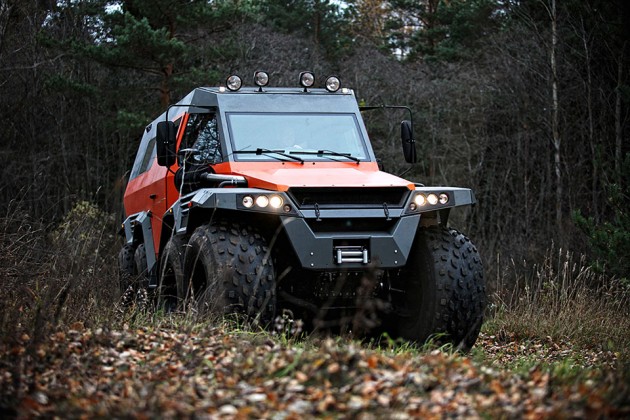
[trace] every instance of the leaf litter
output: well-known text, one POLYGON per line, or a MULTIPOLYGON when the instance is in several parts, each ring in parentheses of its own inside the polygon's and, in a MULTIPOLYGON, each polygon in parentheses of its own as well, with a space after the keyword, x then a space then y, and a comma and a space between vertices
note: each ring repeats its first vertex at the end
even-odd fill
POLYGON ((116 330, 85 328, 79 323, 64 331, 57 331, 35 347, 26 334, 12 344, 2 344, 0 351, 0 411, 12 417, 104 417, 169 418, 173 417, 298 419, 311 417, 328 418, 513 418, 584 417, 621 418, 630 416, 629 385, 614 353, 593 351, 573 350, 569 343, 546 340, 522 342, 511 336, 481 335, 475 350, 469 356, 440 350, 417 350, 378 349, 344 338, 310 338, 302 342, 294 340, 283 341, 263 333, 256 334, 216 327, 184 332, 169 327, 150 327, 116 330), (562 360, 575 361, 570 375, 547 368, 562 360), (528 365, 517 365, 524 356, 532 362, 528 365))

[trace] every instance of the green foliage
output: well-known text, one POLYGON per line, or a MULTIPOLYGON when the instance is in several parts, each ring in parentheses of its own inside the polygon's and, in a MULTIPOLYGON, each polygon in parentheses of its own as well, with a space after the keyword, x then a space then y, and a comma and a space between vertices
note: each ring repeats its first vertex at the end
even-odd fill
POLYGON ((287 1, 277 0, 268 1, 257 0, 253 1, 259 12, 259 21, 269 25, 278 31, 286 33, 297 33, 312 40, 316 48, 322 48, 329 57, 336 57, 342 52, 343 48, 348 46, 350 41, 348 29, 350 15, 335 2, 326 0, 291 0, 287 1))
POLYGON ((452 61, 472 56, 483 40, 498 27, 499 19, 496 13, 500 6, 498 2, 494 0, 417 1, 405 0, 394 0, 390 2, 394 11, 386 24, 390 34, 389 44, 391 49, 400 51, 407 59, 413 61, 418 59, 430 61, 452 61))
POLYGON ((610 209, 610 218, 597 224, 593 217, 586 217, 578 210, 573 213, 574 221, 579 228, 588 235, 590 245, 595 257, 594 267, 600 271, 617 277, 623 280, 626 285, 630 288, 630 160, 630 153, 625 160, 619 182, 610 184, 607 189, 607 203, 610 209))

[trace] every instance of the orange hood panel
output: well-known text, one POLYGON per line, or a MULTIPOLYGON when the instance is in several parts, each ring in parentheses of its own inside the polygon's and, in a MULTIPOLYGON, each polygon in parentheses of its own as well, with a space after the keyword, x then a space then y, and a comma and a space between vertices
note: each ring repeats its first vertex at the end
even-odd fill
POLYGON ((346 164, 332 163, 316 163, 308 162, 303 165, 295 164, 280 165, 267 163, 263 165, 249 163, 242 166, 238 163, 231 163, 231 172, 236 175, 241 175, 247 178, 250 187, 279 191, 286 191, 291 187, 406 187, 413 190, 415 184, 385 172, 379 171, 377 165, 373 163, 362 163, 358 165, 351 163, 346 164))

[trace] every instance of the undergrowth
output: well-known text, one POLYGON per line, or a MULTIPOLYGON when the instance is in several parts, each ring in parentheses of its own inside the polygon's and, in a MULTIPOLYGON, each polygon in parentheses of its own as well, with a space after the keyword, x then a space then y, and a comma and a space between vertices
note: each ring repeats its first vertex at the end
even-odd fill
POLYGON ((520 266, 513 262, 504 276, 513 276, 516 285, 513 290, 506 290, 500 278, 498 290, 495 296, 491 316, 486 323, 483 330, 491 334, 498 334, 508 331, 521 338, 551 338, 555 340, 567 340, 577 346, 585 348, 597 348, 619 352, 623 357, 630 344, 630 294, 620 281, 597 272, 591 268, 583 256, 577 256, 568 251, 551 247, 547 252, 542 262, 530 265, 524 263, 520 266))

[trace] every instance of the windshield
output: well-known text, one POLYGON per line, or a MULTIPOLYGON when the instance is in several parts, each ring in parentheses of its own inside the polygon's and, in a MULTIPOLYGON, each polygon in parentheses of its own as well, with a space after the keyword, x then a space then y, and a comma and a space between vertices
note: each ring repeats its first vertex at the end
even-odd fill
POLYGON ((296 155, 306 160, 339 161, 348 161, 349 159, 341 154, 365 161, 368 157, 367 152, 354 114, 313 114, 229 113, 228 120, 230 128, 231 140, 236 160, 275 160, 272 152, 280 152, 292 155, 296 155), (256 150, 265 151, 265 153, 251 153, 256 150))

